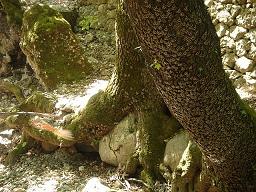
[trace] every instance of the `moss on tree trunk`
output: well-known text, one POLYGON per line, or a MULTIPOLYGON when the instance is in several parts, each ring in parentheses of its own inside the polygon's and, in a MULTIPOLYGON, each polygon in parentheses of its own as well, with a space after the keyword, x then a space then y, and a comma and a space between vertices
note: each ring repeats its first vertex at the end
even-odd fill
POLYGON ((190 133, 208 159, 224 190, 229 191, 256 191, 256 183, 253 177, 253 166, 256 160, 256 131, 255 116, 241 105, 241 100, 225 74, 222 66, 219 41, 209 15, 202 1, 192 0, 188 1, 168 0, 158 0, 160 1, 148 0, 143 1, 137 0, 126 0, 125 5, 146 58, 151 64, 158 63, 161 69, 150 68, 151 73, 157 86, 170 110, 177 119, 190 133))

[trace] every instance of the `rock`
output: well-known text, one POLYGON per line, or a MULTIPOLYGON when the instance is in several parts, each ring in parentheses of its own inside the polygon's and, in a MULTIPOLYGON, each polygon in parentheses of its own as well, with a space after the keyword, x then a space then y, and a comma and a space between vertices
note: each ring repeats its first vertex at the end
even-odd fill
MULTIPOLYGON (((202 155, 198 147, 194 142, 190 141, 189 142, 186 148, 183 153, 179 163, 175 169, 172 174, 172 187, 175 189, 194 189, 196 180, 199 177, 198 172, 201 171, 202 163, 202 155)), ((194 190, 180 190, 181 191, 194 191, 194 190)), ((195 190, 196 191, 201 191, 197 189, 196 189, 195 190)))
POLYGON ((249 51, 247 56, 249 56, 247 57, 253 60, 256 61, 256 43, 251 43, 250 51, 249 51))
POLYGON ((246 72, 246 75, 250 76, 251 78, 256 79, 256 70, 252 71, 254 72, 246 72))
POLYGON ((256 89, 256 79, 252 77, 249 75, 245 75, 243 76, 246 81, 247 85, 252 86, 254 86, 256 89))
POLYGON ((235 40, 237 40, 243 37, 247 31, 245 28, 237 26, 232 26, 230 29, 230 37, 234 39, 235 40))
POLYGON ((230 67, 230 68, 234 68, 235 64, 235 62, 237 58, 235 54, 236 53, 228 53, 224 54, 224 56, 222 57, 222 61, 224 65, 230 67))
POLYGON ((136 146, 136 130, 137 130, 135 122, 135 118, 132 114, 123 120, 106 136, 102 138, 99 144, 99 153, 102 161, 115 166, 125 166, 135 152, 136 146))
POLYGON ((252 43, 256 43, 256 29, 250 29, 248 33, 245 34, 245 37, 249 39, 252 43))
POLYGON ((167 143, 164 156, 164 162, 163 162, 165 166, 170 167, 173 172, 178 165, 181 159, 182 155, 184 151, 187 147, 189 140, 188 134, 186 132, 182 131, 176 135, 167 143))
POLYGON ((225 34, 227 30, 227 26, 225 24, 221 23, 220 23, 215 26, 217 35, 219 36, 217 37, 223 37, 225 34))
POLYGON ((242 77, 244 76, 239 77, 241 78, 235 79, 233 84, 236 89, 238 89, 242 87, 245 87, 246 85, 246 80, 242 77))
POLYGON ((232 5, 231 10, 230 8, 230 13, 232 18, 236 18, 240 12, 241 11, 241 7, 237 5, 232 5))
POLYGON ((219 0, 220 3, 229 4, 227 3, 232 3, 232 0, 219 0))
POLYGON ((80 171, 84 171, 85 169, 85 167, 83 166, 79 166, 78 169, 80 171))
POLYGON ((22 188, 15 188, 14 187, 13 192, 25 192, 26 190, 22 188))
POLYGON ((89 43, 93 41, 94 39, 94 37, 92 33, 88 33, 85 37, 86 44, 87 43, 89 43))
POLYGON ((48 89, 53 89, 62 83, 69 83, 86 77, 91 72, 91 68, 84 55, 84 51, 74 33, 72 32, 70 24, 66 21, 60 13, 46 5, 35 5, 24 13, 21 46, 24 53, 26 54, 27 58, 37 77, 44 86, 48 89))
POLYGON ((83 192, 111 192, 111 189, 108 187, 102 184, 100 179, 96 177, 94 177, 90 179, 86 184, 82 191, 83 192))
POLYGON ((230 80, 234 82, 235 80, 242 76, 243 75, 239 72, 235 70, 226 70, 227 75, 228 75, 230 80))
POLYGON ((215 0, 204 0, 204 4, 208 7, 212 6, 212 5, 214 1, 215 0))
POLYGON ((239 39, 241 40, 236 41, 235 46, 236 44, 236 55, 239 57, 245 56, 248 50, 250 50, 251 44, 248 40, 244 39, 239 39))
POLYGON ((241 13, 236 17, 236 24, 245 28, 250 29, 256 28, 256 17, 255 19, 256 12, 255 8, 251 8, 247 9, 243 9, 241 13))
POLYGON ((230 26, 234 23, 234 21, 229 11, 225 10, 221 10, 221 11, 217 13, 216 18, 217 20, 218 18, 219 22, 223 23, 230 26))
POLYGON ((238 58, 236 61, 235 65, 235 69, 241 72, 242 73, 248 72, 252 71, 255 65, 256 64, 252 61, 254 60, 251 60, 243 56, 243 57, 238 58))
POLYGON ((220 44, 221 48, 225 48, 226 47, 231 49, 235 48, 235 41, 231 38, 227 36, 225 36, 220 39, 220 44))
POLYGON ((241 5, 246 4, 247 0, 236 0, 237 3, 241 5))

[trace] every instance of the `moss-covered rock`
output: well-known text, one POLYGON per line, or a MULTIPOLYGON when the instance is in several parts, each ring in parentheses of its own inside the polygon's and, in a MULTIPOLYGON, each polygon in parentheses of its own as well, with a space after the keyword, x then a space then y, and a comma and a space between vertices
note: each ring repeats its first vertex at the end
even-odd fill
POLYGON ((60 13, 46 5, 35 5, 28 10, 24 14, 22 36, 21 46, 23 51, 27 56, 28 60, 36 75, 41 82, 46 88, 51 89, 55 88, 60 83, 67 83, 84 78, 91 72, 91 68, 84 55, 84 52, 73 32, 72 32, 70 24, 66 21, 60 13))

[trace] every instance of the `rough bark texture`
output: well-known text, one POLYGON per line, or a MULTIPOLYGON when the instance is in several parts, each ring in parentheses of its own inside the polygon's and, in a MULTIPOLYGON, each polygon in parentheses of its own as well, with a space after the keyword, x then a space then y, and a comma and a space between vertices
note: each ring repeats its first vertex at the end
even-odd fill
POLYGON ((256 181, 253 177, 253 167, 256 157, 256 133, 255 112, 248 110, 242 102, 232 85, 226 76, 222 66, 220 54, 219 40, 215 32, 214 27, 202 1, 194 0, 126 0, 125 5, 136 33, 141 44, 143 52, 148 62, 161 64, 159 70, 152 68, 150 70, 153 76, 158 89, 161 93, 164 100, 173 114, 178 120, 190 133, 208 159, 223 187, 227 191, 256 191, 256 181))
POLYGON ((100 139, 115 127, 115 125, 130 113, 134 111, 134 106, 141 100, 143 100, 144 85, 141 81, 143 77, 142 68, 145 68, 144 63, 144 59, 141 54, 136 48, 138 46, 137 39, 129 22, 127 17, 124 16, 121 10, 119 10, 117 19, 116 30, 117 60, 112 77, 105 91, 100 92, 96 95, 92 97, 84 110, 79 117, 76 118, 69 127, 70 129, 80 127, 85 131, 74 131, 78 133, 75 137, 82 141, 90 142, 100 139))

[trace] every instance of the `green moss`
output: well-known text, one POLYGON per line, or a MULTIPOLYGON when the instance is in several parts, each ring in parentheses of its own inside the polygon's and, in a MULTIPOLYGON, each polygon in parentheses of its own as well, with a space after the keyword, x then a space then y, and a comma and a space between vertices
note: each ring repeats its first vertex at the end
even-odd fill
POLYGON ((35 5, 24 14, 24 17, 21 46, 23 51, 27 56, 29 62, 40 81, 46 88, 52 89, 61 83, 68 83, 82 79, 87 77, 90 73, 92 69, 85 56, 84 51, 75 35, 72 31, 70 24, 63 18, 61 14, 47 6, 35 5))
POLYGON ((20 109, 21 109, 24 111, 31 111, 45 113, 52 113, 54 108, 54 99, 47 96, 42 93, 43 92, 36 91, 27 99, 20 105, 20 109))
POLYGON ((87 16, 83 17, 79 22, 79 26, 83 29, 81 30, 88 30, 94 26, 98 23, 98 17, 94 16, 87 16))

